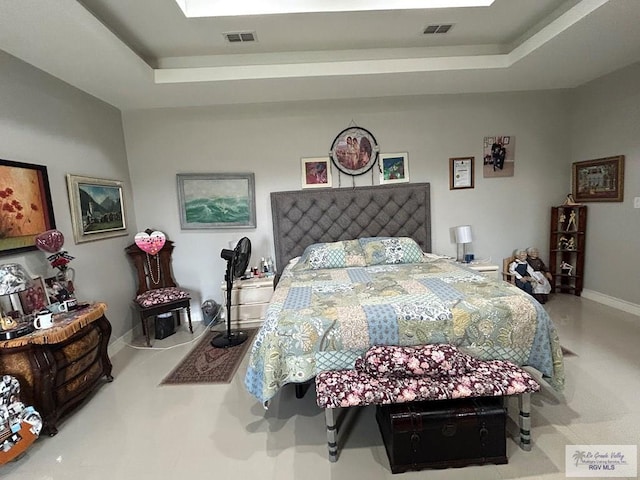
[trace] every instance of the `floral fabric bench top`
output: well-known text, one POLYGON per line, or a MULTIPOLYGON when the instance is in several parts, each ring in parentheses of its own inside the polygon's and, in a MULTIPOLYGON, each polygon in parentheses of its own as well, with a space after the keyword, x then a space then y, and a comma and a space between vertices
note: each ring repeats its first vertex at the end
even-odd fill
POLYGON ((332 408, 412 402, 416 401, 453 399, 469 397, 518 395, 538 391, 540 386, 531 375, 511 362, 499 360, 482 361, 465 354, 452 345, 437 344, 414 347, 388 346, 373 346, 356 363, 354 370, 337 370, 320 372, 316 377, 317 404, 323 408, 332 408))

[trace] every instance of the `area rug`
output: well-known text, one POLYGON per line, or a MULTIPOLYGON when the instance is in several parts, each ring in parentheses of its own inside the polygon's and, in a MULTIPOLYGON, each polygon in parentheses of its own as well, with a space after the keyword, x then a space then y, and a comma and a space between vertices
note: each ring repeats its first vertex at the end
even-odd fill
POLYGON ((215 337, 222 334, 221 332, 207 332, 171 373, 162 380, 161 385, 208 384, 221 384, 230 383, 252 342, 254 336, 258 329, 244 329, 248 336, 247 340, 239 345, 227 348, 215 348, 210 345, 211 340, 215 337))

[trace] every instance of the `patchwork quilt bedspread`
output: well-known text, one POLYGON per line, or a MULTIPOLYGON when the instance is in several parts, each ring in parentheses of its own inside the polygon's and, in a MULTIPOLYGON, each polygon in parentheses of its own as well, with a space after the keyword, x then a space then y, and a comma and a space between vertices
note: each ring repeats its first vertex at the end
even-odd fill
POLYGON ((518 365, 528 365, 536 368, 555 389, 562 390, 564 383, 564 369, 560 343, 553 323, 541 305, 521 290, 506 282, 491 279, 450 260, 437 259, 420 263, 386 264, 345 268, 307 269, 286 268, 269 304, 264 324, 253 342, 245 383, 247 390, 266 405, 284 384, 309 381, 320 371, 353 368, 355 362, 370 346, 385 344, 406 346, 439 343, 451 344, 482 360, 508 360, 518 365))

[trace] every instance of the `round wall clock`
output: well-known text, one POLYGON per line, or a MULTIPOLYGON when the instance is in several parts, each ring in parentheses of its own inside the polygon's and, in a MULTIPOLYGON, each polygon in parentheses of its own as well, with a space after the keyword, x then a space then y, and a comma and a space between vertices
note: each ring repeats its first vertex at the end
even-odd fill
POLYGON ((355 176, 363 174, 369 171, 378 160, 379 148, 375 138, 372 133, 361 127, 349 127, 340 132, 336 137, 331 147, 330 154, 332 160, 335 166, 342 172, 348 175, 355 176))

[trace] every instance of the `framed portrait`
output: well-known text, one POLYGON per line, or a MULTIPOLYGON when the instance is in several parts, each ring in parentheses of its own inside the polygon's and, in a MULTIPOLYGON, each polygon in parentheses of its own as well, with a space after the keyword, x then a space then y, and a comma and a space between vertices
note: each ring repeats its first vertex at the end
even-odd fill
POLYGON ((484 178, 497 177, 511 177, 515 175, 515 155, 516 139, 515 135, 491 135, 484 137, 483 148, 483 161, 482 170, 484 178))
POLYGON ((34 278, 33 281, 34 285, 30 288, 24 291, 18 293, 24 314, 28 315, 43 309, 50 304, 43 278, 39 276, 34 278))
POLYGON ((327 188, 332 186, 331 166, 329 157, 318 157, 314 158, 301 158, 301 172, 302 188, 327 188))
POLYGON ((474 163, 475 157, 458 157, 449 159, 450 165, 450 190, 474 188, 474 163))
POLYGON ((120 236, 127 235, 126 216, 122 182, 118 181, 67 174, 67 184, 71 215, 74 238, 76 244, 120 236))
POLYGON ((256 228, 255 197, 255 181, 253 173, 212 173, 210 174, 177 174, 177 182, 180 220, 182 229, 217 229, 240 228, 256 228))
POLYGON ((409 182, 408 161, 408 154, 406 153, 392 153, 380 154, 380 184, 388 184, 409 182))
POLYGON ((379 152, 379 147, 372 133, 361 127, 350 127, 341 131, 336 137, 331 145, 330 154, 333 163, 338 170, 348 175, 355 176, 361 175, 369 171, 377 163, 379 152))
POLYGON ((586 161, 574 162, 572 166, 572 194, 576 202, 622 202, 624 191, 624 156, 610 157, 586 161))
POLYGON ((36 249, 35 242, 35 237, 42 232, 55 228, 55 221, 46 166, 23 163, 0 159, 0 255, 7 255, 36 249))

